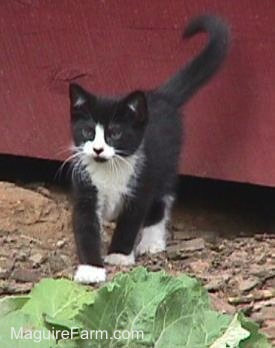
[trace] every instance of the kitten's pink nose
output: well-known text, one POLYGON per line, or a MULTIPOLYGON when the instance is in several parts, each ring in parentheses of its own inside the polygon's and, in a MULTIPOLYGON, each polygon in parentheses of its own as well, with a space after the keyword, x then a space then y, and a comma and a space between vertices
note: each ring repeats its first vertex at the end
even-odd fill
POLYGON ((103 148, 93 148, 94 152, 98 155, 99 155, 103 152, 103 148))

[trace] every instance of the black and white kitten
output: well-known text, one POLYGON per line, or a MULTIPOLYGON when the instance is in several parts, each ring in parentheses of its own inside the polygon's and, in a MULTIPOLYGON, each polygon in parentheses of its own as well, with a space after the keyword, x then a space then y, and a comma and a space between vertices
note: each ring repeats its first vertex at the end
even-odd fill
POLYGON ((184 33, 184 37, 190 37, 200 32, 209 33, 209 41, 202 52, 160 88, 148 91, 135 91, 126 96, 116 99, 97 97, 76 84, 70 84, 71 116, 72 130, 75 146, 74 174, 73 178, 74 200, 73 225, 80 262, 74 278, 77 282, 88 283, 100 282, 106 280, 106 273, 100 250, 100 235, 103 221, 115 219, 117 223, 105 263, 120 265, 131 265, 135 263, 135 256, 146 253, 156 253, 166 249, 166 227, 173 199, 182 134, 180 107, 187 102, 198 89, 207 82, 218 69, 225 58, 228 49, 229 35, 228 27, 218 18, 213 16, 202 16, 191 22, 184 33), (137 245, 137 237, 140 232, 140 240, 137 245))

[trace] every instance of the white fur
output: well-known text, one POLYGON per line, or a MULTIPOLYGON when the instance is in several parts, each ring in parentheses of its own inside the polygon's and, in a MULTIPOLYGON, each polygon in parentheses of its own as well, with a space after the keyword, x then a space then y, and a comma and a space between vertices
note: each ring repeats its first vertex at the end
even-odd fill
POLYGON ((95 128, 95 136, 93 140, 92 141, 90 140, 85 143, 83 149, 84 153, 89 156, 96 157, 97 157, 97 153, 93 150, 102 149, 104 150, 100 153, 100 157, 101 157, 108 160, 112 158, 113 157, 115 153, 114 148, 108 145, 105 140, 104 133, 104 129, 102 125, 98 124, 97 124, 95 128))
POLYGON ((93 145, 92 141, 87 141, 84 145, 83 147, 83 151, 85 155, 90 156, 92 153, 93 155, 93 145))
POLYGON ((103 282, 106 280, 106 270, 103 268, 94 266, 86 265, 79 265, 75 274, 74 279, 76 282, 86 284, 94 283, 103 282))
POLYGON ((141 240, 136 249, 136 254, 141 255, 146 253, 150 253, 152 254, 160 252, 165 250, 166 246, 166 221, 164 218, 163 220, 157 224, 144 228, 142 232, 142 236, 141 240))
POLYGON ((118 158, 116 159, 110 159, 108 162, 100 163, 91 160, 87 166, 87 170, 93 183, 96 187, 98 191, 98 216, 104 220, 111 221, 117 217, 121 209, 125 196, 129 196, 134 193, 135 181, 142 165, 142 154, 138 151, 137 153, 122 160, 118 158))
POLYGON ((105 263, 113 265, 134 265, 135 263, 135 259, 133 251, 131 254, 127 255, 116 253, 110 254, 105 257, 105 260, 104 258, 105 263))
POLYGON ((169 196, 165 198, 165 204, 166 204, 164 216, 162 220, 156 224, 148 227, 144 228, 141 234, 141 240, 136 248, 136 254, 141 255, 146 253, 150 253, 152 254, 164 251, 166 249, 167 227, 167 223, 169 219, 171 207, 173 202, 173 197, 169 196))

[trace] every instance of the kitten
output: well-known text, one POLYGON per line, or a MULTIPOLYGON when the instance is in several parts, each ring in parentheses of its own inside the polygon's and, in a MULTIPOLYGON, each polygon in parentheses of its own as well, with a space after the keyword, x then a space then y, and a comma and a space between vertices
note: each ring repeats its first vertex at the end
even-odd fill
POLYGON ((119 265, 134 265, 136 255, 165 251, 166 244, 166 227, 173 201, 182 134, 180 107, 186 103, 198 89, 212 77, 224 60, 228 49, 229 37, 229 29, 219 18, 212 16, 202 16, 189 23, 183 37, 191 37, 200 32, 207 32, 210 40, 203 51, 160 88, 148 91, 136 91, 117 99, 97 97, 76 84, 70 84, 71 116, 72 132, 75 145, 73 185, 74 197, 73 225, 80 263, 75 275, 75 281, 85 283, 101 282, 107 278, 100 250, 100 235, 103 221, 116 219, 117 223, 105 263, 119 265), (135 246, 139 232, 141 237, 139 243, 135 246))

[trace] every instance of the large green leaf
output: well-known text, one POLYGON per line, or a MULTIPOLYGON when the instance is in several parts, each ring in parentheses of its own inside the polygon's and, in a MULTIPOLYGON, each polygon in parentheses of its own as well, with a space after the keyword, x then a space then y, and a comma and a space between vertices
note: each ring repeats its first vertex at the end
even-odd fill
POLYGON ((94 299, 94 293, 87 288, 88 287, 81 286, 71 281, 63 279, 59 280, 48 279, 44 279, 36 286, 35 286, 30 295, 30 300, 22 307, 22 311, 27 314, 29 314, 34 317, 37 322, 41 325, 43 325, 45 321, 49 320, 49 324, 54 325, 55 319, 59 325, 67 326, 71 319, 72 321, 84 305, 93 303, 94 299))
POLYGON ((258 326, 245 318, 241 313, 233 318, 212 310, 210 306, 208 296, 206 292, 198 281, 185 275, 174 277, 162 272, 149 272, 143 268, 137 268, 129 273, 117 275, 114 280, 97 290, 91 290, 87 287, 76 284, 72 281, 47 279, 40 282, 27 297, 9 297, 0 300, 0 348, 31 348, 35 347, 50 348, 109 348, 113 347, 136 348, 142 347, 171 348, 270 348, 265 336, 259 333, 258 326), (72 339, 63 340, 46 339, 36 342, 39 335, 48 337, 50 330, 59 330, 58 339, 64 333, 76 326, 80 327, 77 335, 72 339), (14 333, 29 332, 29 336, 22 339, 10 339, 12 327, 14 333), (37 333, 37 337, 30 338, 30 330, 37 333), (126 331, 127 336, 120 335, 126 331))
POLYGON ((50 331, 44 328, 37 325, 36 324, 32 316, 19 311, 14 312, 10 313, 0 319, 0 347, 3 348, 50 348, 54 347, 56 340, 51 338, 50 331))
POLYGON ((216 340, 215 341, 211 346, 210 348, 238 348, 241 341, 245 340, 246 339, 251 336, 250 332, 242 327, 240 319, 238 314, 236 314, 233 318, 231 322, 226 330, 223 335, 216 340))
POLYGON ((0 313, 1 317, 3 317, 9 313, 17 310, 22 308, 25 303, 30 299, 30 296, 26 295, 22 295, 20 296, 8 296, 0 299, 0 313))
MULTIPOLYGON (((113 282, 99 290, 93 304, 85 307, 77 317, 82 326, 90 330, 106 330, 108 334, 109 339, 100 340, 101 347, 131 347, 146 346, 151 347, 155 340, 154 324, 156 326, 156 317, 159 304, 166 298, 174 295, 178 289, 191 295, 191 301, 188 297, 188 305, 193 299, 199 300, 201 308, 207 309, 209 304, 207 295, 205 291, 195 279, 186 276, 176 277, 169 276, 163 272, 151 273, 142 268, 138 268, 130 273, 120 275, 115 278, 113 282), (110 340, 116 330, 129 330, 130 334, 142 331, 144 336, 142 340, 136 337, 127 339, 110 340)), ((95 340, 91 340, 85 342, 83 347, 97 347, 95 340)), ((176 301, 173 310, 180 308, 181 304, 176 301)), ((171 303, 174 301, 172 297, 171 303)))
POLYGON ((202 348, 208 347, 214 340, 222 334, 227 327, 230 321, 230 316, 222 315, 207 308, 204 297, 200 295, 198 291, 194 291, 194 288, 182 288, 168 295, 158 307, 155 319, 154 334, 154 347, 159 348, 171 347, 202 348))

